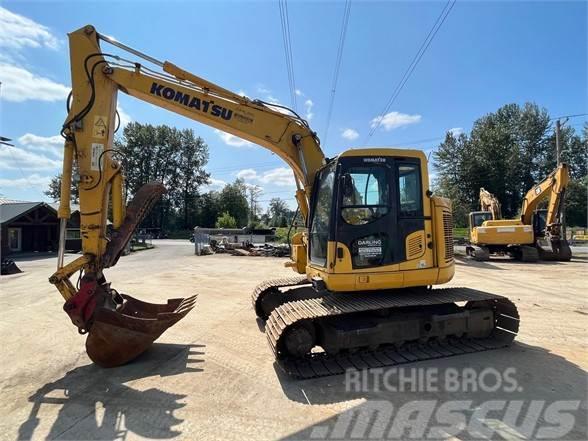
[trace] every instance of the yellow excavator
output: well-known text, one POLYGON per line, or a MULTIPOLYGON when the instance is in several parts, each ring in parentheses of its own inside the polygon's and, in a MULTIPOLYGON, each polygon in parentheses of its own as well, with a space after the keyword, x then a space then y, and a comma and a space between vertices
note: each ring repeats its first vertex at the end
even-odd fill
POLYGON ((138 224, 165 189, 161 183, 145 183, 126 207, 123 195, 124 177, 118 152, 112 148, 116 122, 117 95, 119 91, 265 147, 280 157, 292 168, 297 188, 295 196, 308 231, 293 236, 290 266, 298 276, 264 282, 255 289, 252 300, 258 318, 264 321, 267 338, 279 365, 289 374, 303 378, 340 373, 349 367, 367 368, 492 349, 509 345, 517 334, 519 321, 516 307, 507 298, 467 288, 431 289, 450 280, 454 274, 451 202, 430 192, 426 157, 422 151, 385 148, 350 149, 331 159, 324 156, 318 137, 303 118, 283 106, 241 96, 166 62, 160 61, 99 33, 90 25, 69 34, 72 84, 69 112, 62 131, 65 139, 59 215, 61 222, 58 268, 50 279, 65 299, 64 309, 81 333, 88 333, 86 348, 90 359, 104 367, 125 364, 147 349, 155 339, 194 308, 195 297, 173 299, 164 304, 149 304, 117 291, 106 281, 104 270, 114 265, 138 224), (77 164, 83 255, 64 266, 64 225, 70 214, 70 188, 74 160, 77 164), (110 44, 127 55, 102 52, 101 43, 110 44), (80 271, 79 285, 75 287, 70 278, 80 271), (107 229, 107 218, 112 219, 111 229, 107 229))
POLYGON ((480 199, 481 211, 469 213, 469 222, 470 242, 466 247, 466 253, 478 261, 488 261, 491 255, 508 255, 524 262, 535 262, 539 260, 549 260, 570 261, 572 254, 568 243, 562 232, 562 209, 566 188, 569 182, 569 166, 563 162, 541 182, 530 189, 523 199, 520 219, 501 219, 500 212, 500 203, 494 195, 483 188, 480 189, 480 199), (547 209, 538 209, 539 205, 548 199, 547 209), (549 250, 542 246, 541 241, 548 241, 549 250))

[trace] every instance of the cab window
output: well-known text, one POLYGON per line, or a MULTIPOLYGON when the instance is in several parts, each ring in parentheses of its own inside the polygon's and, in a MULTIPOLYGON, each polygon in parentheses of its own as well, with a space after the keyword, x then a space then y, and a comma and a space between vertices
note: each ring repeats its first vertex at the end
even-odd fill
POLYGON ((399 208, 399 213, 400 217, 415 217, 422 216, 422 201, 421 190, 420 167, 418 164, 399 164, 398 169, 399 208))
POLYGON ((331 213, 334 184, 335 167, 331 166, 321 172, 318 179, 318 188, 314 202, 314 212, 309 235, 310 237, 310 261, 321 266, 326 266, 330 219, 331 213))
POLYGON ((352 167, 345 173, 342 180, 343 186, 341 209, 341 216, 346 223, 352 225, 363 225, 374 221, 388 214, 389 210, 389 181, 387 178, 388 172, 386 167, 378 166, 372 166, 368 167, 352 167))

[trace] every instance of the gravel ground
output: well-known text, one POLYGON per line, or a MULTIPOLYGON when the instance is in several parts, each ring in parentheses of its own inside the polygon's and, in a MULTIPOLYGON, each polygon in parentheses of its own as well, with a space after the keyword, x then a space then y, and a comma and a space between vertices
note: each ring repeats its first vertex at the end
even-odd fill
POLYGON ((550 438, 585 439, 588 354, 586 257, 575 258, 572 262, 527 264, 503 260, 481 263, 458 259, 456 276, 449 285, 471 287, 508 296, 518 305, 522 321, 521 332, 513 348, 418 363, 405 369, 389 368, 360 378, 341 376, 302 381, 286 378, 273 363, 273 357, 251 309, 250 294, 258 281, 293 274, 282 265, 286 259, 221 255, 196 257, 189 241, 155 240, 156 248, 125 257, 106 274, 117 290, 151 301, 199 293, 197 309, 163 335, 153 348, 128 366, 106 370, 93 366, 85 354, 83 340, 62 310, 62 298, 46 280, 55 267, 55 257, 38 256, 18 260, 24 273, 0 278, 1 369, 0 439, 189 439, 194 440, 391 438, 402 437, 402 422, 414 426, 403 436, 463 439, 495 438, 499 439, 550 438), (441 422, 441 406, 454 404, 462 410, 454 427, 441 422), (482 372, 499 373, 497 391, 482 380, 482 372), (444 379, 434 384, 420 381, 420 373, 444 379), (446 382, 449 376, 460 385, 457 389, 446 382), (466 382, 470 372, 475 372, 475 382, 466 382), (520 418, 529 414, 531 423, 520 418))

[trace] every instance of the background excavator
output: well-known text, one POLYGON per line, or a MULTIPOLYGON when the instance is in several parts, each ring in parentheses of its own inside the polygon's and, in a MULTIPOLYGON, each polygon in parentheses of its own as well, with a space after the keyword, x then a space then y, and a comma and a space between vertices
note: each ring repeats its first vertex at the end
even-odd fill
POLYGON ((146 183, 125 208, 123 169, 112 146, 116 123, 116 104, 118 91, 256 143, 281 157, 292 169, 297 187, 296 198, 308 231, 293 235, 291 261, 287 263, 299 276, 261 283, 253 292, 253 306, 266 331, 268 341, 280 366, 292 375, 304 378, 343 372, 347 367, 373 367, 497 348, 511 344, 519 328, 516 307, 504 297, 466 288, 431 289, 432 285, 444 284, 454 276, 454 265, 451 208, 449 200, 431 195, 426 158, 422 151, 381 148, 350 149, 331 159, 324 157, 318 138, 306 122, 291 109, 238 95, 170 64, 158 60, 98 33, 91 25, 69 34, 72 86, 69 113, 62 129, 65 140, 60 206, 61 232, 57 271, 50 279, 66 300, 64 308, 81 333, 88 333, 86 346, 89 357, 100 366, 115 366, 128 362, 147 349, 157 337, 193 309, 195 297, 175 299, 160 305, 145 303, 116 291, 105 279, 104 270, 114 265, 133 232, 157 198, 166 190, 161 183, 146 183), (64 225, 70 214, 69 203, 73 161, 77 161, 83 256, 64 266, 64 225), (101 50, 99 42, 105 42, 146 62, 149 66, 101 50), (78 270, 81 276, 77 288, 69 280, 78 270), (110 213, 112 230, 105 228, 110 213))
POLYGON ((494 195, 482 188, 480 190, 480 199, 481 211, 469 213, 470 242, 466 247, 467 254, 479 261, 489 260, 491 255, 510 255, 516 259, 528 262, 534 262, 540 259, 551 260, 569 261, 572 256, 570 247, 562 232, 563 203, 567 186, 569 182, 569 166, 563 162, 543 180, 528 191, 523 200, 520 219, 513 219, 505 220, 500 218, 500 203, 494 195), (539 204, 548 199, 547 209, 538 209, 539 204), (543 240, 547 241, 550 249, 546 249, 540 244, 543 240))

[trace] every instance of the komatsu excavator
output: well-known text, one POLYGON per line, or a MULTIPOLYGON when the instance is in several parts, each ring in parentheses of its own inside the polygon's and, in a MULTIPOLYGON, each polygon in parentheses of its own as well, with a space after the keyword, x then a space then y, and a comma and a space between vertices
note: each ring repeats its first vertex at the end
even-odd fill
POLYGON ((528 191, 523 200, 520 219, 500 219, 500 205, 496 197, 484 189, 480 188, 480 202, 482 211, 470 213, 469 218, 470 242, 466 247, 466 253, 478 261, 488 261, 491 255, 507 255, 526 262, 535 262, 539 260, 551 260, 568 261, 572 258, 571 250, 567 241, 562 235, 562 206, 565 195, 565 190, 569 182, 569 166, 563 162, 543 180, 528 191), (548 199, 548 209, 538 209, 539 204, 548 199), (540 244, 543 240, 547 241, 550 249, 546 249, 540 244))
POLYGON ((96 31, 91 25, 69 34, 72 86, 69 113, 62 130, 65 140, 60 207, 61 229, 57 271, 50 279, 66 300, 64 309, 81 333, 88 333, 86 344, 88 356, 100 366, 115 366, 128 362, 147 349, 157 337, 193 309, 195 297, 170 300, 165 304, 149 304, 117 292, 105 279, 104 270, 114 265, 132 234, 151 206, 165 190, 161 183, 145 183, 125 209, 123 194, 124 175, 113 146, 118 91, 263 146, 283 159, 292 169, 297 188, 295 195, 308 232, 293 235, 291 261, 287 263, 300 276, 265 282, 253 292, 253 306, 266 331, 268 341, 280 366, 292 375, 304 378, 343 372, 346 367, 373 367, 497 348, 509 345, 517 334, 519 321, 516 307, 504 297, 466 288, 431 289, 452 279, 454 270, 451 206, 449 200, 431 195, 426 158, 422 151, 384 148, 350 149, 331 159, 324 156, 318 138, 305 120, 287 108, 238 95, 175 66, 146 55, 96 31), (83 256, 64 266, 64 230, 70 212, 69 203, 73 161, 77 161, 83 256), (136 61, 101 51, 101 41, 136 57, 136 61), (81 276, 78 288, 69 280, 78 270, 81 276), (112 230, 105 228, 111 205, 112 230))

